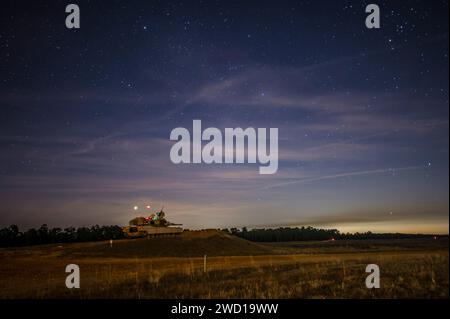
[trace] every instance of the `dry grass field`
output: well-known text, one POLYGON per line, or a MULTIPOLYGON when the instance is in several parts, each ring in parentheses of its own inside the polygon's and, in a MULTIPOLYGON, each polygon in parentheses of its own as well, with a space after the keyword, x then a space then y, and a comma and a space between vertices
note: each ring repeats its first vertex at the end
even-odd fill
POLYGON ((449 298, 449 286, 448 238, 433 239, 312 242, 297 242, 264 244, 251 242, 217 231, 186 232, 177 237, 169 238, 122 240, 114 242, 112 247, 106 242, 99 242, 0 249, 0 298, 449 298), (367 289, 365 285, 365 266, 372 263, 379 265, 381 273, 381 289, 367 289), (65 266, 73 263, 79 265, 81 274, 81 289, 67 289, 65 285, 65 266), (207 269, 204 273, 203 257, 207 255, 207 269))

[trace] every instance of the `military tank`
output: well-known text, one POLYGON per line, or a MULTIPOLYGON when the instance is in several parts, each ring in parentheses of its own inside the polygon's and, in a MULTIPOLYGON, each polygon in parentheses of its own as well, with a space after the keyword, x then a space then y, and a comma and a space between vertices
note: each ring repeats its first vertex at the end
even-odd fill
POLYGON ((183 227, 172 227, 175 226, 181 226, 181 224, 175 224, 170 222, 166 220, 164 212, 162 208, 159 212, 153 213, 147 217, 136 217, 129 221, 129 226, 122 227, 123 233, 124 231, 126 237, 130 238, 149 237, 159 237, 166 236, 175 235, 179 234, 183 232, 183 227))

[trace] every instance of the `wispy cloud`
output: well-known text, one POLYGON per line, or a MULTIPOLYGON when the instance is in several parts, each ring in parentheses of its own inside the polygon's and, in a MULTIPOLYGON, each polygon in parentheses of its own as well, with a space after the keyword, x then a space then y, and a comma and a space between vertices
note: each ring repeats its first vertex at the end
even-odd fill
POLYGON ((401 171, 418 170, 427 168, 423 165, 421 166, 400 167, 394 168, 384 168, 380 169, 368 170, 349 172, 345 172, 336 174, 319 176, 311 178, 299 179, 287 182, 280 183, 266 186, 262 189, 269 189, 273 188, 286 186, 294 184, 303 183, 308 183, 326 180, 341 178, 346 177, 359 176, 379 174, 389 173, 393 173, 401 171))

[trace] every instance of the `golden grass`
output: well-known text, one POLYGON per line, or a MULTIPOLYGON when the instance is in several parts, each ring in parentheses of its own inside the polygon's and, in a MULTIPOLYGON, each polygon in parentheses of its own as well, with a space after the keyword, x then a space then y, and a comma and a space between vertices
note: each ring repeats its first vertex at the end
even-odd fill
MULTIPOLYGON (((259 254, 240 256, 212 256, 207 258, 207 272, 203 273, 203 257, 139 257, 134 255, 119 257, 118 251, 108 256, 105 249, 106 243, 73 244, 62 247, 55 245, 0 250, 0 298, 7 298, 448 298, 449 281, 448 272, 449 268, 448 251, 435 243, 418 242, 411 245, 411 241, 404 241, 393 245, 370 243, 373 247, 361 250, 358 242, 332 247, 324 243, 308 244, 308 248, 296 247, 297 243, 274 245, 259 245, 255 251, 259 254), (81 288, 68 290, 65 286, 65 266, 70 263, 79 264, 81 271, 81 288), (370 263, 379 264, 381 271, 381 288, 369 290, 365 286, 365 266, 370 263), (90 252, 83 256, 80 252, 83 248, 90 252), (291 254, 278 254, 288 249, 291 254), (271 255, 260 253, 273 250, 271 255), (93 253, 96 246, 98 257, 93 253)), ((130 241, 125 243, 126 247, 134 242, 130 241)), ((143 241, 135 241, 141 246, 143 241)), ((203 253, 198 251, 197 256, 203 253)))

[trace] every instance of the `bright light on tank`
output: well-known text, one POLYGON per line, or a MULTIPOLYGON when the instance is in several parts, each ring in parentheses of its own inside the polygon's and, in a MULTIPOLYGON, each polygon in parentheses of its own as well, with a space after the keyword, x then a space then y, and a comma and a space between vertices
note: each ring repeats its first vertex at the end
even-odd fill
POLYGON ((138 206, 134 206, 133 208, 134 210, 138 210, 138 206))

